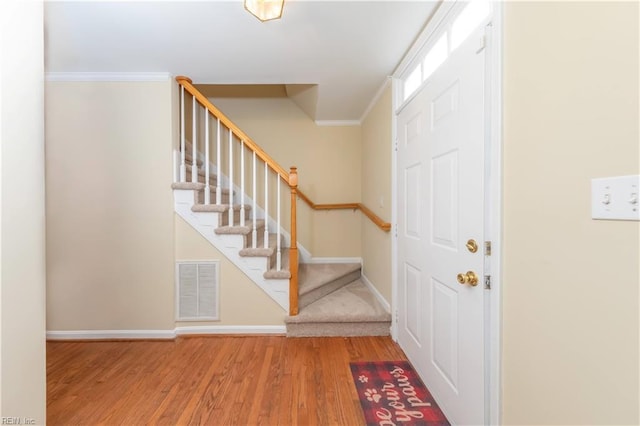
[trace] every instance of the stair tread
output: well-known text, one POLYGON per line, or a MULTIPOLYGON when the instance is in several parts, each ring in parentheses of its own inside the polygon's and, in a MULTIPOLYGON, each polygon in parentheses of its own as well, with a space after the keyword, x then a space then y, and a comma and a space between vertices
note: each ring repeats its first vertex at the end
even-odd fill
MULTIPOLYGON (((214 232, 219 235, 225 234, 228 235, 246 235, 252 232, 253 228, 253 222, 247 220, 245 226, 241 226, 237 225, 233 226, 221 226, 216 228, 214 232)), ((264 227, 264 219, 257 219, 256 224, 257 228, 261 228, 264 227)))
MULTIPOLYGON (((201 204, 194 204, 191 209, 194 212, 218 212, 216 213, 226 212, 230 209, 229 204, 207 204, 209 205, 201 204)), ((233 207, 234 210, 239 210, 243 207, 238 204, 234 204, 233 207)), ((252 206, 248 205, 244 205, 245 210, 250 210, 252 206)), ((253 223, 249 219, 245 219, 245 223, 253 223)))
POLYGON ((360 263, 301 263, 299 266, 299 295, 302 296, 314 290, 343 276, 361 269, 360 263))
POLYGON ((301 309, 298 315, 285 317, 285 323, 290 324, 315 323, 346 323, 363 322, 391 322, 391 316, 362 281, 358 279, 301 309))
MULTIPOLYGON (((204 191, 207 185, 203 182, 196 182, 186 181, 184 182, 176 182, 172 184, 172 189, 195 190, 200 191, 204 191)), ((211 193, 217 193, 217 186, 209 184, 209 188, 211 193)), ((222 187, 221 190, 221 194, 229 194, 231 189, 222 187)))
POLYGON ((288 247, 285 251, 284 248, 281 253, 281 270, 279 271, 274 268, 267 270, 263 275, 264 278, 269 279, 290 279, 291 276, 289 268, 289 252, 288 247))
POLYGON ((197 183, 189 182, 174 182, 176 183, 172 183, 172 189, 177 190, 197 190, 199 191, 204 189, 205 188, 205 184, 204 183, 196 182, 197 183))
MULTIPOLYGON (((277 234, 270 234, 268 247, 265 248, 263 245, 255 248, 251 247, 247 247, 240 250, 240 256, 253 257, 267 257, 272 256, 274 252, 277 248, 277 234)), ((281 245, 281 250, 284 251, 285 247, 281 245)), ((263 227, 258 227, 263 229, 258 232, 264 232, 263 227)), ((261 224, 264 225, 264 222, 261 224)))

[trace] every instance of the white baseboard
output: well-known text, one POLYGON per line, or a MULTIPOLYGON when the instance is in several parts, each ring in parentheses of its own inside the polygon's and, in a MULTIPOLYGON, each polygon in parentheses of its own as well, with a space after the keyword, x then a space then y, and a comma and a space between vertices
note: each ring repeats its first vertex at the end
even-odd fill
POLYGON ((68 331, 47 331, 46 336, 47 340, 97 340, 120 339, 173 339, 177 336, 175 330, 70 330, 68 331))
POLYGON ((381 294, 377 289, 371 282, 364 274, 361 274, 361 278, 362 282, 366 285, 375 296, 376 298, 383 306, 388 313, 391 313, 391 307, 389 303, 381 294))
POLYGON ((213 335, 230 334, 286 334, 286 326, 184 326, 182 327, 176 327, 175 332, 178 336, 188 335, 209 334, 213 335))
POLYGON ((361 257, 311 257, 308 261, 303 263, 357 263, 362 265, 363 261, 361 257))
POLYGON ((246 335, 273 334, 286 335, 286 326, 257 326, 191 326, 177 327, 173 330, 80 330, 58 331, 47 331, 46 336, 47 340, 116 340, 120 339, 125 340, 147 340, 151 339, 164 340, 170 340, 174 339, 178 336, 193 335, 203 335, 207 334, 214 335, 231 334, 246 335))

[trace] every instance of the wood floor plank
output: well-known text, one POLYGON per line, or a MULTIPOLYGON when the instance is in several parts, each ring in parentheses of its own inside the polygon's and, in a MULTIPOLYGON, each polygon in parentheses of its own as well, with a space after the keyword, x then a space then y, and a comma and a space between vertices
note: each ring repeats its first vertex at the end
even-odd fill
POLYGON ((365 423, 349 368, 349 361, 406 360, 404 353, 389 337, 317 338, 288 338, 281 336, 217 336, 180 338, 173 341, 47 342, 47 425, 87 425, 291 425, 357 425, 365 423))

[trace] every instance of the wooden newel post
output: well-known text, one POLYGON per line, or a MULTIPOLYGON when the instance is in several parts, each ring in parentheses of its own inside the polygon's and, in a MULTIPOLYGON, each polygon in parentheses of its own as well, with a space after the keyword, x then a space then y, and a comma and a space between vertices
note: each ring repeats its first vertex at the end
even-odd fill
POLYGON ((289 256, 290 272, 290 286, 289 293, 290 297, 289 304, 289 315, 294 316, 298 314, 298 262, 296 208, 297 196, 298 177, 297 168, 291 166, 289 174, 289 185, 291 193, 291 240, 289 256))
POLYGON ((185 76, 177 76, 176 75, 175 80, 180 83, 185 82, 186 82, 190 84, 194 83, 193 82, 189 77, 185 76))

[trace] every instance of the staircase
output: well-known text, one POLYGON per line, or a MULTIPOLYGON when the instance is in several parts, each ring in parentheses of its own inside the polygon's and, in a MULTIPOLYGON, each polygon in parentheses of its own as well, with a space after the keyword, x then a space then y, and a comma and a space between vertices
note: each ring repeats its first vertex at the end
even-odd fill
MULTIPOLYGON (((223 116, 228 125, 230 159, 226 163, 234 164, 232 142, 237 133, 241 133, 241 172, 236 171, 235 176, 240 175, 242 182, 239 188, 233 181, 234 171, 232 166, 227 173, 218 173, 209 153, 209 135, 207 126, 206 153, 202 152, 195 123, 191 135, 196 142, 195 148, 184 139, 184 91, 181 97, 182 125, 182 140, 180 152, 181 164, 177 164, 176 181, 173 185, 175 211, 240 269, 286 311, 290 314, 285 319, 287 335, 293 337, 314 336, 374 336, 390 334, 391 316, 361 279, 361 265, 340 263, 299 263, 295 238, 295 210, 297 175, 293 179, 279 166, 269 164, 270 157, 260 150, 258 154, 265 162, 265 183, 269 180, 267 173, 270 166, 277 175, 277 184, 271 191, 277 191, 276 208, 269 211, 268 182, 264 188, 266 208, 259 207, 255 200, 250 199, 245 184, 244 153, 246 136, 223 116), (280 220, 281 204, 280 188, 282 175, 287 175, 291 192, 291 236, 283 227, 280 220), (290 264, 291 255, 295 262, 290 264), (274 209, 276 218, 272 216, 274 209)), ((217 160, 223 158, 220 154, 220 112, 203 98, 197 101, 218 120, 217 141, 217 160)), ((256 187, 256 148, 253 152, 253 199, 258 198, 256 187)), ((195 90, 184 77, 178 77, 182 89, 195 90)), ((196 117, 196 93, 193 93, 193 116, 196 117)))
POLYGON ((287 331, 287 336, 294 337, 317 336, 379 336, 390 335, 391 316, 377 300, 373 294, 361 280, 361 264, 300 264, 300 284, 299 303, 301 308, 299 314, 295 316, 288 316, 285 320, 287 331))

